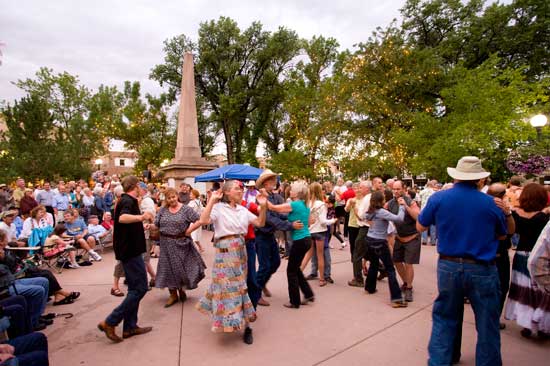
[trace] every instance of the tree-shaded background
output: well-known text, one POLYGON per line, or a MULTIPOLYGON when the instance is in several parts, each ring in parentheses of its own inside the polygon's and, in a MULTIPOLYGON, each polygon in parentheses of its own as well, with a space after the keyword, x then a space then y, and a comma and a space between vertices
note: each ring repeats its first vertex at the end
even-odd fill
POLYGON ((453 0, 408 0, 401 10, 403 20, 379 29, 351 50, 340 50, 338 40, 320 35, 305 40, 285 26, 273 31, 264 30, 259 21, 242 30, 234 20, 225 17, 201 23, 198 35, 179 35, 164 41, 164 63, 152 66, 150 78, 159 82, 166 92, 158 96, 141 95, 139 82, 127 82, 122 88, 103 86, 96 91, 89 90, 74 76, 41 68, 34 78, 16 82, 27 96, 1 109, 8 129, 0 138, 0 176, 4 180, 24 175, 27 179, 60 177, 73 178, 89 175, 91 159, 104 151, 109 138, 120 138, 139 153, 137 171, 149 166, 157 167, 174 154, 177 105, 180 90, 183 52, 194 52, 200 141, 203 154, 208 155, 221 138, 225 143, 228 162, 256 164, 256 148, 262 142, 271 168, 290 178, 323 176, 328 162, 337 162, 350 179, 367 173, 396 175, 425 173, 430 177, 446 179, 445 167, 454 165, 461 155, 478 155, 497 179, 510 175, 505 163, 512 151, 525 151, 545 155, 547 130, 543 130, 543 140, 536 142, 536 132, 527 122, 532 115, 539 113, 549 114, 550 2, 543 0, 516 0, 506 4, 453 0))

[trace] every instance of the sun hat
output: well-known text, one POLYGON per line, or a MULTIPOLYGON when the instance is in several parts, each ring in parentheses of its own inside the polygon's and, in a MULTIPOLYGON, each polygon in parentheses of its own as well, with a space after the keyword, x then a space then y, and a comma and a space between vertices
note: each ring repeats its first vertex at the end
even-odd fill
POLYGON ((490 174, 490 172, 485 171, 482 167, 480 159, 478 157, 470 156, 465 156, 460 159, 457 164, 456 168, 448 167, 447 170, 448 173, 452 178, 463 181, 469 181, 482 179, 488 177, 490 174))
POLYGON ((262 188, 263 184, 265 181, 278 176, 278 175, 269 169, 265 169, 260 175, 258 179, 256 181, 255 186, 258 188, 262 188))
POLYGON ((248 182, 244 184, 247 187, 254 187, 256 184, 257 183, 253 180, 249 180, 248 182))
POLYGON ((8 210, 1 213, 0 214, 0 219, 2 219, 6 217, 7 216, 17 216, 19 212, 16 210, 8 210))

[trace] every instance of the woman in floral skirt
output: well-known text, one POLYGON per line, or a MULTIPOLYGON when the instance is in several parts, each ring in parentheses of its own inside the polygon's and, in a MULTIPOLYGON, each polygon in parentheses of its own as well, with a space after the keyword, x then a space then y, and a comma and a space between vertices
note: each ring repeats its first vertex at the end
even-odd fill
POLYGON ((257 196, 257 201, 260 205, 260 210, 258 218, 241 205, 243 193, 242 183, 229 179, 220 190, 212 192, 209 202, 201 215, 201 224, 212 223, 214 228, 214 237, 215 257, 212 269, 212 281, 204 296, 197 305, 198 310, 212 316, 212 331, 227 333, 234 332, 244 328, 245 332, 243 339, 246 344, 253 344, 252 331, 248 324, 256 320, 256 313, 247 291, 247 257, 244 237, 250 223, 261 228, 265 223, 267 199, 265 192, 257 196))

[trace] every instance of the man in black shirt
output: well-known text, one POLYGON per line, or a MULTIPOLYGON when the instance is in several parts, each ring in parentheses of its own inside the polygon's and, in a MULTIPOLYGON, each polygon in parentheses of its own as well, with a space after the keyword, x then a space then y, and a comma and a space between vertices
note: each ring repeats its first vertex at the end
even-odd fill
POLYGON ((138 201, 139 193, 138 185, 139 181, 135 176, 126 176, 121 183, 125 193, 121 197, 115 208, 114 219, 114 232, 113 243, 116 259, 122 262, 128 284, 128 294, 124 300, 105 320, 98 324, 98 328, 105 333, 108 338, 117 343, 124 340, 116 334, 115 327, 124 319, 123 330, 123 338, 127 338, 152 331, 152 327, 137 327, 137 316, 140 301, 148 290, 146 270, 142 255, 146 249, 143 221, 153 219, 152 213, 148 212, 141 214, 138 201))
POLYGON ((393 261, 398 272, 403 281, 403 287, 402 289, 406 302, 413 302, 413 285, 414 273, 413 264, 419 264, 421 247, 421 239, 416 227, 416 220, 419 214, 419 208, 415 201, 405 195, 405 191, 402 180, 398 180, 393 183, 393 189, 394 198, 388 202, 388 210, 396 215, 399 209, 398 198, 403 197, 406 203, 405 208, 406 209, 404 221, 400 223, 395 223, 397 234, 393 251, 393 261))

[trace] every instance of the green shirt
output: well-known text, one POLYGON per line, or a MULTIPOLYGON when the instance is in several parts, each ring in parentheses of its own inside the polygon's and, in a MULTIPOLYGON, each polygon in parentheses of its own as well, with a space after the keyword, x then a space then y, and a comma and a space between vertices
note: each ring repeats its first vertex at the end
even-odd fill
POLYGON ((311 236, 309 230, 308 226, 310 210, 302 200, 297 200, 290 203, 292 210, 288 216, 288 221, 294 222, 295 221, 300 221, 305 226, 301 229, 292 231, 292 240, 299 240, 311 236))

